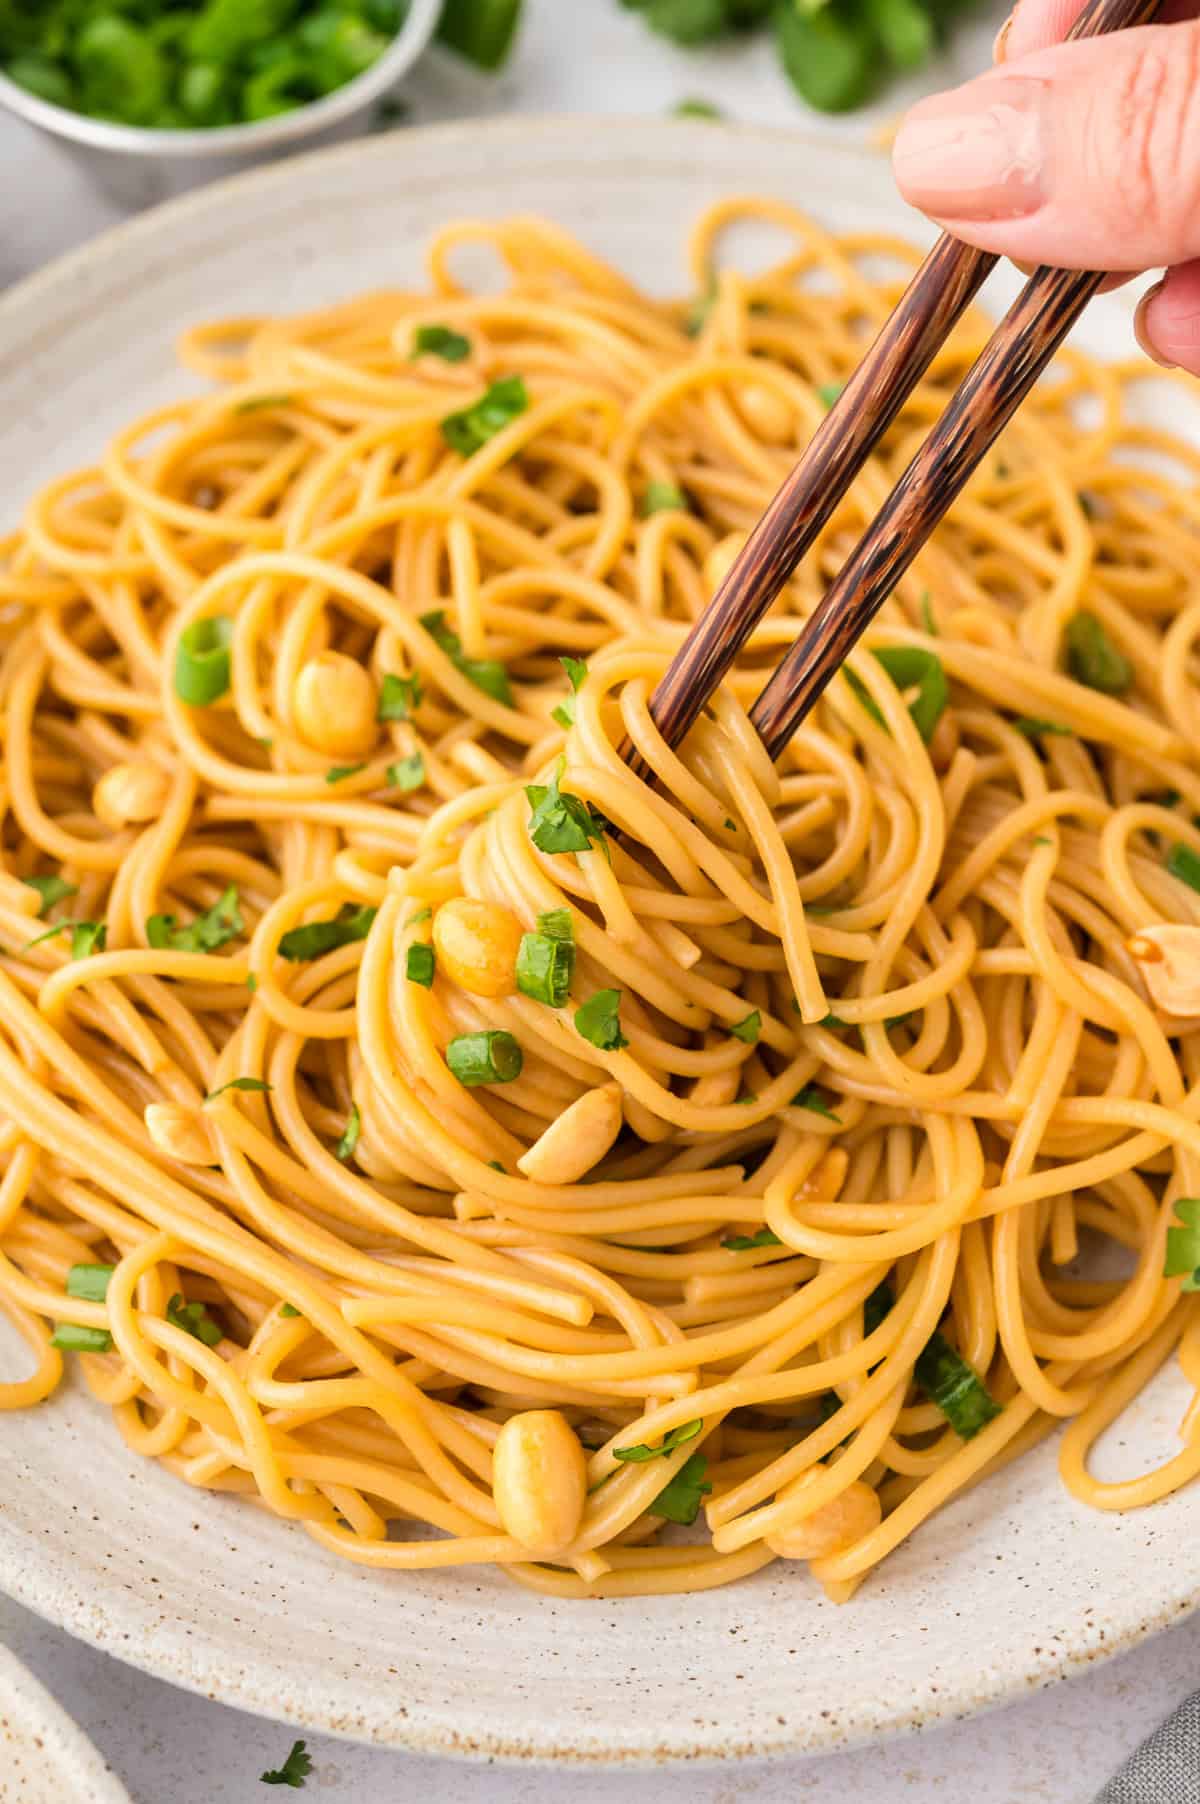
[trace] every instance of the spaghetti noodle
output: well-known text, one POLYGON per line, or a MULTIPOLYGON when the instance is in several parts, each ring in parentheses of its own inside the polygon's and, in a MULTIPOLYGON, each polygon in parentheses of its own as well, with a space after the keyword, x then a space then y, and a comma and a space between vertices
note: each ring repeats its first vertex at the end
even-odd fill
POLYGON ((486 1562, 564 1597, 697 1590, 799 1557, 839 1600, 936 1509, 1064 1423, 1061 1474, 1074 1495, 1102 1509, 1148 1504, 1200 1470, 1195 1410, 1161 1470, 1113 1485, 1089 1474, 1091 1444, 1173 1350, 1200 1381, 1196 1303, 1164 1269, 1176 1202, 1200 1191, 1200 1027, 1155 989, 1156 928, 1200 929, 1200 721, 1196 701, 1198 454, 1130 418, 1124 398, 1146 370, 1064 353, 775 767, 747 721, 761 684, 983 339, 981 315, 960 328, 681 749, 664 746, 647 707, 657 679, 912 265, 904 245, 822 232, 781 205, 733 201, 705 215, 690 242, 697 300, 653 302, 553 227, 528 220, 450 228, 432 245, 428 293, 380 293, 301 319, 223 321, 184 338, 184 362, 218 384, 119 433, 98 466, 54 482, 0 549, 4 866, 0 887, 0 1302, 33 1349, 35 1372, 0 1388, 10 1410, 49 1398, 72 1350, 128 1444, 195 1486, 251 1497, 347 1558, 385 1569, 486 1562), (720 234, 748 215, 788 234, 785 260, 752 277, 718 265, 720 234), (455 257, 484 245, 506 266, 502 292, 474 293, 454 278, 455 257), (1122 1276, 1079 1267, 1103 1243, 1122 1254, 1122 1276), (620 756, 628 737, 655 775, 644 784, 620 756))

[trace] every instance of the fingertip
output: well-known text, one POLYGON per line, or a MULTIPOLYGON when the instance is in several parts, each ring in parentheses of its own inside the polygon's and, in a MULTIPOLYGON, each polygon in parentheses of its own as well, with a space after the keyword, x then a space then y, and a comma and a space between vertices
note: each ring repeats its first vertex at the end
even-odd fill
POLYGON ((1159 367, 1184 370, 1200 376, 1200 259, 1172 270, 1142 297, 1135 316, 1135 332, 1142 349, 1159 367))

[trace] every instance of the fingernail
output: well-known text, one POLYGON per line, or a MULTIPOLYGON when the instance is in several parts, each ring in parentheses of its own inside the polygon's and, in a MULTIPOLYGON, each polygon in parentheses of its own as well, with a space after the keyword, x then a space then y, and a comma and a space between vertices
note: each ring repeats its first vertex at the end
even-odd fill
POLYGON ((1004 63, 1007 53, 1007 42, 1014 22, 1015 14, 1015 9, 1006 18, 995 38, 993 48, 993 64, 1000 65, 1004 63))
POLYGON ((1165 278, 1154 284, 1142 297, 1136 309, 1134 319, 1134 331, 1138 344, 1148 358, 1163 369, 1172 370, 1179 367, 1161 353, 1150 336, 1146 316, 1149 306, 1163 291, 1166 285, 1165 278))
POLYGON ((906 116, 896 139, 892 158, 897 181, 909 202, 940 219, 983 221, 1018 218, 1038 210, 1049 191, 1050 124, 1045 100, 1046 84, 1029 78, 998 74, 922 102, 906 116))

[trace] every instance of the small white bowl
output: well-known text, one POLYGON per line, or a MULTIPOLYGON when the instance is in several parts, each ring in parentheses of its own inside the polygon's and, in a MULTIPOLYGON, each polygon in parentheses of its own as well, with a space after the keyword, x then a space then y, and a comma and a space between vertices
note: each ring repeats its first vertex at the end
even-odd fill
POLYGON ((386 51, 364 72, 323 98, 273 118, 248 124, 186 130, 147 129, 99 119, 51 104, 16 84, 0 71, 0 105, 61 142, 119 202, 132 208, 145 207, 199 185, 300 149, 312 149, 354 136, 362 129, 375 102, 417 61, 432 37, 441 9, 441 0, 410 0, 404 22, 386 51))
POLYGON ((127 1792, 83 1733, 44 1688, 13 1654, 0 1645, 0 1804, 112 1804, 132 1804, 127 1792))

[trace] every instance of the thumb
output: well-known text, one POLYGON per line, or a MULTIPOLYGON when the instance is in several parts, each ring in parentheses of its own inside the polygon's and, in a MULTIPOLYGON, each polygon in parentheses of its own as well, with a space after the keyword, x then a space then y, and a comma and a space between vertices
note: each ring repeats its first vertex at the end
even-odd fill
POLYGON ((974 245, 1026 262, 1093 270, 1136 270, 1188 261, 1200 255, 1200 21, 1126 31, 1042 49, 948 93, 924 101, 907 114, 893 152, 895 176, 904 197, 974 245))

